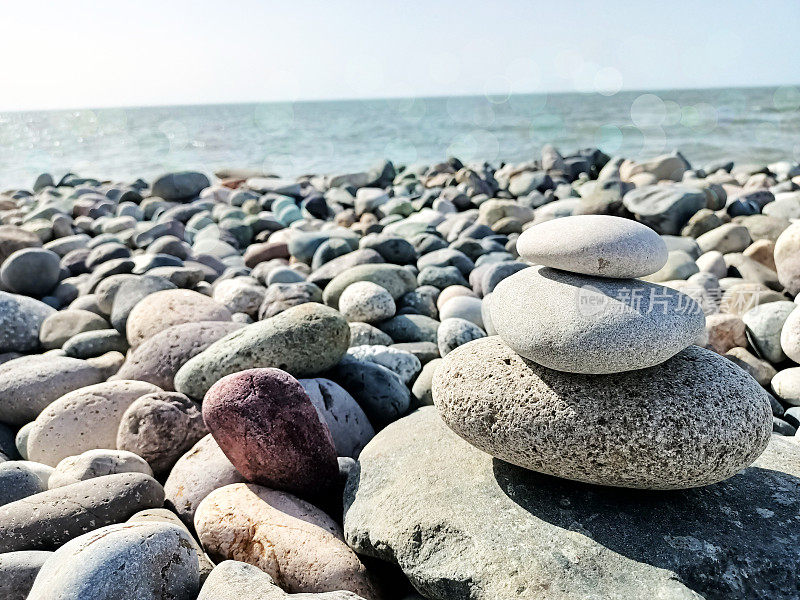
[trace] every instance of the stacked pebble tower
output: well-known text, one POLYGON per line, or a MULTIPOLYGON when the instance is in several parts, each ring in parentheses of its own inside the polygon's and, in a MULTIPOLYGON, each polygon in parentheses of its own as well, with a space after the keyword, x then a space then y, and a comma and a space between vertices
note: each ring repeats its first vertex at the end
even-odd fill
POLYGON ((517 249, 521 257, 533 265, 501 281, 490 298, 491 323, 498 336, 476 340, 447 355, 433 382, 433 399, 447 425, 471 444, 498 458, 535 471, 594 484, 651 489, 669 489, 701 486, 726 479, 752 463, 766 447, 771 429, 771 409, 766 393, 749 375, 725 359, 693 343, 703 341, 705 319, 698 303, 677 290, 638 279, 660 270, 669 254, 662 238, 642 223, 612 216, 588 215, 562 218, 530 227, 518 238, 517 249))

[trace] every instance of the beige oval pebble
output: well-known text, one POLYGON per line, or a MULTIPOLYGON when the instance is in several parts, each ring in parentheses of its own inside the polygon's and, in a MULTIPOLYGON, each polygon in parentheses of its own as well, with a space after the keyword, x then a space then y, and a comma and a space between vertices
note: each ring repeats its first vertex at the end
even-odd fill
POLYGON ((231 321, 231 313, 229 309, 208 297, 195 291, 182 289, 174 289, 160 291, 147 296, 134 307, 127 320, 126 331, 128 340, 132 348, 137 346, 150 337, 172 326, 184 323, 204 321, 231 321))
POLYGON ((275 491, 259 485, 239 483, 223 487, 209 494, 201 503, 196 513, 194 523, 199 539, 213 560, 233 559, 252 564, 269 574, 281 588, 291 593, 349 590, 368 599, 376 598, 377 594, 363 564, 345 542, 341 528, 330 517, 314 506, 288 493, 275 491))
POLYGON ((63 459, 93 449, 115 449, 118 429, 123 413, 138 397, 163 390, 152 384, 129 379, 102 383, 78 389, 61 397, 48 406, 36 419, 28 437, 28 457, 32 460, 55 466, 63 459))

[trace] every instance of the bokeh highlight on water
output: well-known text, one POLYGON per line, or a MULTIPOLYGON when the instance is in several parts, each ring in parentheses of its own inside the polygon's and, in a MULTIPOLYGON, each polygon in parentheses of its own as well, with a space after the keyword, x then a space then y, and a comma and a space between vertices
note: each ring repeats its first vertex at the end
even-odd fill
POLYGON ((721 158, 750 162, 800 159, 800 90, 796 87, 687 90, 644 92, 543 94, 251 104, 185 106, 0 113, 0 188, 31 186, 36 175, 47 170, 57 176, 69 171, 104 179, 127 181, 139 177, 151 178, 166 170, 195 169, 208 172, 221 167, 248 167, 287 176, 362 170, 384 157, 401 164, 439 161, 452 154, 466 161, 522 161, 537 158, 543 144, 552 142, 564 152, 595 145, 609 153, 642 159, 679 148, 694 165, 721 158))

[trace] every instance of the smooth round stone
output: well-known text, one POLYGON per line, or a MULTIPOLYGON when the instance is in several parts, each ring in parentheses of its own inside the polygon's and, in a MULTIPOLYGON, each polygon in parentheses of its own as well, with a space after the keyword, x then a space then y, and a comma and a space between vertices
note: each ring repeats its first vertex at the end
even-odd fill
POLYGON ((477 296, 471 288, 461 285, 457 285, 453 286, 449 286, 441 291, 436 300, 437 310, 441 311, 445 304, 452 298, 465 296, 466 297, 477 298, 477 296))
POLYGON ((211 387, 203 401, 203 419, 217 442, 236 468, 249 481, 307 496, 323 496, 336 482, 338 471, 335 448, 332 437, 300 383, 289 374, 277 369, 248 369, 223 378, 211 387))
POLYGON ((233 313, 244 313, 254 318, 258 316, 258 311, 264 300, 267 292, 266 288, 257 284, 250 278, 237 278, 219 282, 214 287, 212 296, 214 300, 225 306, 233 313))
POLYGON ((387 346, 393 343, 392 337, 372 325, 361 322, 349 322, 350 334, 350 347, 364 345, 382 345, 387 346))
MULTIPOLYGON (((785 317, 780 334, 780 346, 784 354, 796 363, 800 363, 800 310, 789 310, 788 304, 784 307, 784 302, 775 302, 761 306, 768 307, 774 304, 778 304, 782 305, 783 310, 788 313, 785 317)), ((797 308, 797 303, 793 303, 795 308, 797 308)))
POLYGON ((534 471, 593 484, 650 489, 675 489, 708 485, 729 478, 752 463, 766 447, 770 437, 772 413, 767 395, 751 377, 717 354, 693 345, 662 364, 645 370, 592 377, 550 370, 519 356, 496 336, 467 344, 446 357, 434 376, 433 399, 445 423, 465 440, 493 456, 534 471))
POLYGON ((370 248, 378 252, 383 258, 387 262, 400 265, 413 263, 417 258, 415 249, 411 243, 402 237, 382 234, 371 234, 362 238, 359 243, 360 248, 370 248))
POLYGON ((63 459, 89 450, 115 448, 119 424, 125 410, 137 399, 143 395, 163 391, 158 387, 146 382, 119 379, 81 388, 62 396, 45 408, 37 418, 28 438, 28 458, 54 467, 63 459))
POLYGON ((126 327, 128 341, 133 348, 160 332, 172 326, 184 323, 206 321, 231 321, 231 313, 229 309, 208 297, 195 291, 180 289, 157 291, 147 296, 137 304, 129 314, 126 327))
POLYGON ((436 307, 436 301, 440 291, 438 288, 430 285, 419 286, 416 290, 404 294, 397 302, 397 314, 417 314, 436 319, 438 318, 438 311, 436 307))
POLYGON ((460 346, 469 342, 486 336, 486 333, 479 327, 470 321, 455 317, 442 320, 437 332, 438 341, 437 342, 440 356, 443 357, 460 346))
POLYGON ((397 375, 403 383, 409 384, 422 367, 420 360, 413 354, 394 348, 381 345, 362 345, 349 348, 347 354, 358 360, 375 363, 386 367, 397 375))
POLYGON ((108 328, 109 324, 105 319, 89 311, 71 309, 57 312, 45 319, 41 326, 39 337, 43 348, 48 350, 62 347, 66 341, 75 335, 83 332, 108 328))
POLYGON ((712 274, 719 279, 727 277, 728 267, 722 254, 716 251, 709 251, 701 255, 696 259, 695 263, 700 272, 704 272, 712 274))
POLYGON ((290 593, 317 593, 348 590, 366 599, 375 599, 379 596, 363 564, 345 542, 341 527, 318 508, 290 494, 251 484, 234 484, 214 491, 203 500, 195 516, 195 528, 202 544, 213 559, 221 560, 235 558, 249 563, 268 573, 281 588, 290 593))
POLYGON ((54 288, 60 279, 60 257, 54 252, 41 248, 26 248, 13 253, 3 262, 0 268, 0 280, 10 291, 25 295, 39 297, 44 296, 54 288))
POLYGON ((414 401, 414 405, 417 407, 429 405, 433 405, 432 392, 432 387, 433 377, 437 368, 441 364, 442 358, 434 358, 424 365, 419 375, 416 379, 411 389, 414 401))
POLYGON ((140 511, 135 514, 126 521, 128 523, 152 523, 172 525, 179 527, 187 533, 198 562, 200 585, 204 582, 210 574, 214 567, 210 560, 198 542, 194 538, 188 528, 173 511, 166 508, 154 508, 140 511))
POLYGON ((190 171, 181 171, 162 175, 155 180, 152 185, 152 195, 167 200, 183 201, 192 199, 198 196, 202 190, 210 186, 210 182, 207 176, 202 173, 190 171))
POLYGON ((175 284, 164 278, 149 275, 122 280, 114 295, 110 317, 111 323, 116 330, 125 333, 128 319, 135 306, 148 295, 160 291, 176 288, 175 284))
POLYGON ((445 303, 440 305, 439 313, 439 317, 442 322, 450 318, 457 318, 464 319, 471 322, 480 328, 483 328, 482 307, 482 300, 475 297, 464 295, 459 295, 448 299, 445 303))
POLYGON ((500 283, 493 293, 490 306, 492 324, 504 341, 522 356, 552 369, 576 373, 603 374, 646 368, 661 363, 691 344, 704 333, 704 316, 698 304, 686 295, 669 288, 638 280, 612 280, 572 274, 544 267, 533 267, 519 272, 500 283))
POLYGON ((727 223, 699 236, 696 241, 702 252, 717 251, 723 254, 735 252, 741 252, 749 246, 751 242, 751 237, 747 227, 733 223, 727 223))
POLYGON ((391 294, 384 287, 369 281, 361 281, 350 284, 342 293, 339 300, 339 310, 349 322, 360 322, 373 323, 385 320, 395 316, 396 306, 391 294))
POLYGON ((331 370, 329 376, 350 393, 362 408, 373 425, 380 427, 392 422, 407 411, 410 403, 410 395, 408 387, 402 382, 396 373, 379 364, 356 359, 351 356, 347 355, 331 370))
POLYGON ((767 387, 776 373, 775 369, 769 362, 760 359, 751 353, 746 348, 740 347, 734 347, 727 351, 724 356, 753 377, 762 386, 767 387))
POLYGON ((101 365, 103 358, 84 360, 62 356, 34 355, 10 361, 0 366, 0 421, 15 425, 21 425, 34 420, 44 409, 61 396, 78 389, 103 381, 110 374, 101 365))
POLYGON ((800 223, 794 223, 781 233, 775 243, 774 258, 780 283, 785 287, 789 294, 796 295, 800 292, 800 223))
POLYGON ((31 247, 42 247, 42 240, 35 234, 19 227, 11 225, 0 225, 0 266, 13 253, 19 250, 31 247))
POLYGON ((315 303, 308 303, 288 309, 272 318, 251 324, 221 339, 187 362, 175 375, 175 389, 191 398, 201 399, 210 387, 224 376, 248 369, 262 367, 275 367, 299 377, 318 374, 337 364, 349 347, 350 329, 341 314, 331 308, 315 303))
POLYGON ((219 321, 192 322, 173 326, 151 337, 129 353, 123 365, 113 378, 118 379, 129 379, 149 382, 167 391, 174 391, 173 381, 176 373, 190 359, 199 354, 215 342, 242 327, 242 323, 219 321))
POLYGON ((292 307, 307 303, 320 303, 322 299, 322 291, 316 284, 305 282, 299 282, 291 284, 273 284, 267 290, 262 304, 258 312, 258 319, 264 320, 275 316, 292 307))
POLYGON ((245 478, 238 472, 214 439, 209 433, 198 442, 175 463, 164 485, 166 502, 187 526, 191 527, 197 507, 200 503, 211 491, 230 484, 245 482, 245 478))
POLYGON ((783 402, 792 406, 800 406, 800 367, 792 367, 780 371, 772 377, 770 385, 773 391, 783 402))
POLYGON ((0 463, 0 506, 7 504, 46 490, 47 486, 36 472, 27 466, 26 461, 8 461, 0 463))
POLYGON ((19 551, 0 554, 0 596, 5 600, 26 600, 36 577, 42 566, 53 552, 43 551, 19 551))
POLYGON ((441 290, 454 285, 467 285, 467 281, 457 267, 453 266, 427 266, 421 270, 417 278, 419 285, 431 285, 441 290))
POLYGON ((161 485, 150 476, 139 473, 122 473, 92 479, 43 492, 36 496, 36 503, 24 499, 0 507, 0 553, 22 550, 44 550, 55 549, 70 540, 92 530, 125 520, 138 511, 162 506, 164 499, 164 491, 161 485))
POLYGON ((117 600, 121 598, 134 598, 138 600, 195 600, 199 590, 199 570, 197 556, 193 549, 194 542, 189 532, 174 524, 139 522, 108 525, 72 540, 60 548, 43 564, 29 595, 28 600, 60 600, 70 598, 86 600, 117 600))
POLYGON ((520 256, 531 263, 583 274, 619 278, 633 278, 651 274, 659 270, 667 261, 667 249, 665 243, 654 230, 638 222, 613 216, 599 215, 579 215, 548 221, 529 228, 519 236, 516 246, 520 256))
POLYGON ((56 312, 53 308, 44 303, 29 297, 0 291, 0 353, 11 352, 29 352, 36 349, 39 345, 39 332, 43 322, 56 312))
MULTIPOLYGON (((336 257, 316 267, 312 264, 313 272, 308 276, 308 281, 316 284, 321 287, 326 287, 329 282, 341 274, 358 265, 371 264, 379 264, 385 262, 379 253, 371 249, 359 249, 336 257)), ((324 249, 321 245, 319 249, 324 249)))
POLYGON ((323 301, 328 305, 338 309, 340 296, 349 285, 358 281, 368 281, 379 285, 387 290, 395 300, 399 298, 404 294, 415 289, 417 285, 416 276, 407 269, 398 265, 380 264, 361 264, 348 269, 332 279, 325 288, 323 294, 323 301))
POLYGON ((704 193, 692 187, 685 185, 673 184, 675 185, 647 185, 635 188, 627 192, 623 197, 623 205, 640 221, 660 233, 677 235, 692 215, 706 206, 707 200, 704 193))
POLYGON ((686 280, 691 276, 699 272, 699 267, 691 256, 687 253, 681 250, 674 250, 669 252, 667 260, 663 267, 659 270, 651 275, 644 277, 645 280, 653 282, 663 282, 677 280, 686 280))
POLYGON ((208 432, 204 424, 200 407, 184 395, 176 392, 159 392, 142 396, 131 404, 123 414, 118 428, 116 445, 118 449, 132 452, 146 460, 156 474, 167 473, 177 460, 208 432))
POLYGON ((746 326, 753 346, 763 358, 772 363, 779 363, 787 357, 782 348, 781 339, 781 332, 788 317, 797 306, 794 302, 786 301, 777 301, 757 306, 744 313, 741 318, 746 326))
POLYGON ((99 356, 108 352, 116 351, 124 354, 129 348, 127 340, 117 329, 104 329, 99 330, 88 331, 77 334, 68 340, 63 346, 63 350, 67 356, 85 359, 99 356))
POLYGON ((27 460, 27 441, 34 422, 32 421, 22 426, 17 433, 15 437, 15 443, 18 453, 23 459, 27 460))
POLYGON ((514 261, 512 262, 488 263, 477 268, 470 274, 470 282, 475 292, 480 296, 484 296, 494 291, 495 288, 501 281, 519 271, 528 268, 529 264, 514 261))
POLYGON ((98 477, 121 473, 141 473, 152 476, 153 472, 145 460, 134 453, 122 450, 102 449, 96 449, 65 458, 58 463, 49 478, 48 485, 50 489, 56 488, 98 477))
POLYGON ((378 327, 391 337, 394 342, 399 343, 425 341, 435 343, 437 342, 437 333, 440 323, 439 321, 428 316, 416 314, 401 314, 381 323, 378 327))
POLYGON ((357 458, 361 450, 375 434, 374 430, 365 413, 349 393, 331 380, 321 378, 298 380, 305 390, 309 398, 331 433, 335 447, 337 457, 348 457, 357 458))
POLYGON ((291 600, 295 599, 316 600, 361 600, 362 596, 357 596, 351 592, 340 590, 315 594, 304 594, 300 596, 283 591, 271 576, 257 567, 237 560, 225 560, 215 567, 203 586, 197 600, 291 600))

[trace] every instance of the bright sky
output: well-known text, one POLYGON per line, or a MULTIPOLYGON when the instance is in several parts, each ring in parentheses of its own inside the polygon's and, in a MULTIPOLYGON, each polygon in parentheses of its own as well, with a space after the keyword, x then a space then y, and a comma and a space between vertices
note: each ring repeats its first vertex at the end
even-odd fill
POLYGON ((545 2, 534 0, 371 0, 267 1, 245 0, 104 0, 7 0, 2 3, 0 45, 0 110, 212 103, 282 100, 389 97, 551 91, 642 89, 800 84, 800 0, 670 0, 662 3, 622 0, 545 2))

